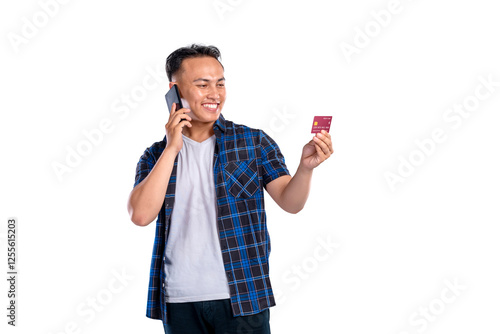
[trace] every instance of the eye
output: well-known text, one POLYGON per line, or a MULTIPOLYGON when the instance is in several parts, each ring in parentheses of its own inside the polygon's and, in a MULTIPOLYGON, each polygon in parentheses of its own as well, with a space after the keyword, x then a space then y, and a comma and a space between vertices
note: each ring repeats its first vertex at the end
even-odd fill
POLYGON ((218 84, 219 87, 223 87, 226 85, 223 83, 218 84))
POLYGON ((208 85, 198 85, 198 87, 203 88, 204 88, 208 85))

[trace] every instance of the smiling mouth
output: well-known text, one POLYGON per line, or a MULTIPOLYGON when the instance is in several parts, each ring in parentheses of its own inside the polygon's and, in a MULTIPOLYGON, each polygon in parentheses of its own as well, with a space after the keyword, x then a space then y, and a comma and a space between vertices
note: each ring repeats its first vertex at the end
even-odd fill
POLYGON ((218 110, 218 108, 219 104, 217 103, 206 103, 201 105, 203 106, 203 107, 208 110, 214 112, 218 110))

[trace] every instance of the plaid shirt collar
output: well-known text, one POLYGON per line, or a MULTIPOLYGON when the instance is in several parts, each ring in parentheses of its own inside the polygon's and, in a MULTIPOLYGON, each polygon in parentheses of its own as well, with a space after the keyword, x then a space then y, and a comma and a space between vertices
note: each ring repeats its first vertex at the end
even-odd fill
MULTIPOLYGON (((219 115, 219 118, 214 122, 213 127, 214 131, 216 134, 217 137, 217 129, 221 131, 221 132, 225 132, 226 128, 226 121, 221 112, 219 115)), ((164 142, 166 142, 166 134, 163 139, 164 142)))

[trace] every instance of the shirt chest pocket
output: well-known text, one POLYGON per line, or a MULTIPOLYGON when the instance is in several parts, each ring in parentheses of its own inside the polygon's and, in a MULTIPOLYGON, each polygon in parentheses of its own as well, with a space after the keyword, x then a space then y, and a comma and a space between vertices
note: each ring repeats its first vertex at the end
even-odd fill
POLYGON ((257 169, 257 163, 255 158, 250 160, 246 160, 234 161, 226 163, 223 168, 224 170, 226 181, 226 188, 230 195, 239 198, 248 198, 254 196, 260 186, 257 169))

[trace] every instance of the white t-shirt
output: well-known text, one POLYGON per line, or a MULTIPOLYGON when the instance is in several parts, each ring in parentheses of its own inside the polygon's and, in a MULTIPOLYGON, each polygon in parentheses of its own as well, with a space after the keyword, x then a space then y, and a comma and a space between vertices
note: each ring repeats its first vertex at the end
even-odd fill
POLYGON ((178 154, 175 197, 165 255, 165 268, 166 276, 165 285, 167 302, 189 302, 230 298, 229 287, 224 267, 218 234, 215 189, 213 169, 214 152, 216 139, 214 135, 200 143, 182 135, 183 145, 178 154))

